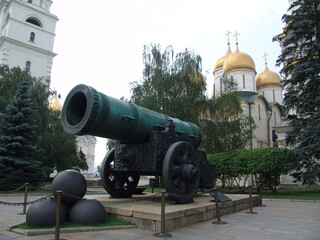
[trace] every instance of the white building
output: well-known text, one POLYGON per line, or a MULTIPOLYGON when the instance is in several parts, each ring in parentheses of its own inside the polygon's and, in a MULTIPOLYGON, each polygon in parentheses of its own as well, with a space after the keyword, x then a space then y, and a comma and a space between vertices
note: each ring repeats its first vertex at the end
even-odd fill
POLYGON ((231 77, 231 76, 236 80, 240 94, 242 108, 245 114, 252 117, 256 125, 256 128, 254 132, 254 137, 250 142, 249 149, 253 149, 265 147, 271 147, 278 144, 275 140, 273 131, 275 127, 282 125, 283 117, 281 106, 283 101, 282 96, 282 81, 279 74, 269 70, 266 63, 265 70, 257 76, 255 65, 254 61, 251 56, 246 53, 240 51, 236 40, 236 50, 232 54, 229 41, 228 42, 226 54, 216 62, 213 73, 214 77, 213 97, 219 97, 223 91, 223 83, 222 79, 224 76, 231 77))
POLYGON ((58 18, 50 12, 51 0, 0 0, 0 64, 7 64, 10 68, 19 66, 21 69, 26 70, 34 77, 50 77, 52 67, 53 59, 56 55, 53 51, 53 47, 55 35, 55 28, 58 18))

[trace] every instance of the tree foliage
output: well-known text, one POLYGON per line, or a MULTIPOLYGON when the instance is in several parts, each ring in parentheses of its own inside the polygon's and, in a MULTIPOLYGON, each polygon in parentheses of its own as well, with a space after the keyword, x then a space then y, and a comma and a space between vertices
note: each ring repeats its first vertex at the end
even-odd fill
POLYGON ((209 153, 213 153, 226 152, 245 149, 253 135, 253 131, 255 127, 254 120, 244 114, 241 105, 237 84, 233 77, 223 77, 223 84, 224 88, 221 96, 216 99, 207 101, 207 107, 208 107, 206 119, 201 121, 201 126, 203 134, 202 147, 209 153))
POLYGON ((169 116, 178 118, 182 120, 197 123, 200 115, 199 110, 201 103, 206 99, 205 94, 206 84, 204 76, 202 75, 201 56, 187 50, 178 54, 174 54, 173 48, 169 45, 162 53, 159 45, 152 44, 145 46, 143 56, 144 68, 142 81, 131 83, 131 93, 132 91, 131 101, 139 105, 155 111, 163 113, 169 116))
POLYGON ((2 122, 0 129, 1 136, 0 139, 0 190, 11 190, 19 187, 25 183, 29 183, 35 186, 37 186, 41 184, 43 177, 39 161, 36 161, 34 157, 37 150, 37 144, 39 141, 36 131, 37 126, 35 121, 32 117, 35 111, 32 108, 29 85, 27 80, 23 79, 19 84, 19 85, 16 95, 6 107, 6 113, 1 113, 0 115, 2 122))
MULTIPOLYGON (((42 163, 41 167, 46 177, 53 169, 61 170, 72 168, 85 170, 88 168, 83 153, 77 153, 76 150, 75 136, 68 135, 63 131, 59 115, 48 108, 49 100, 52 99, 54 92, 50 90, 50 79, 44 78, 35 78, 30 76, 26 71, 22 71, 19 67, 10 68, 5 65, 0 65, 0 112, 4 113, 6 107, 14 96, 22 79, 26 80, 28 82, 30 90, 30 107, 36 111, 30 117, 36 122, 37 126, 36 130, 37 136, 42 140, 35 143, 38 151, 34 158, 42 163)), ((0 124, 4 123, 2 119, 0 119, 0 124)))
POLYGON ((252 174, 256 176, 257 184, 272 190, 276 192, 276 187, 280 185, 279 179, 280 175, 287 174, 291 171, 294 170, 298 163, 298 159, 292 150, 284 148, 260 148, 262 149, 247 150, 224 153, 212 154, 208 154, 208 162, 216 165, 216 175, 218 179, 220 179, 224 186, 225 184, 231 187, 236 183, 240 187, 245 187, 240 185, 240 179, 244 180, 245 184, 248 176, 252 174))
POLYGON ((277 61, 278 65, 283 64, 282 73, 286 76, 284 80, 285 93, 284 100, 287 116, 287 120, 292 127, 292 131, 287 134, 287 143, 295 146, 295 150, 299 157, 300 161, 297 171, 293 176, 298 180, 306 184, 312 184, 320 180, 320 165, 319 161, 320 153, 320 97, 319 93, 320 87, 320 66, 319 62, 320 46, 320 12, 319 8, 320 4, 320 0, 295 0, 289 9, 289 13, 284 15, 283 19, 286 24, 286 35, 283 42, 283 50, 277 61))
POLYGON ((47 127, 43 133, 41 137, 41 141, 39 145, 40 150, 37 157, 43 164, 43 170, 46 177, 48 177, 55 169, 58 172, 68 169, 74 169, 79 171, 88 169, 85 156, 81 150, 81 148, 79 152, 76 151, 76 142, 75 135, 71 135, 66 133, 63 129, 61 122, 59 113, 50 111, 48 117, 48 122, 47 127))

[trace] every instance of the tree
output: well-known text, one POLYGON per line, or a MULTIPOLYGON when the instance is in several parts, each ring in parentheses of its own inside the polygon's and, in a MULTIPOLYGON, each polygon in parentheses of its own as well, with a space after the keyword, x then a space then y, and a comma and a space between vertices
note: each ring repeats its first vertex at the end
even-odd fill
MULTIPOLYGON (((19 67, 10 68, 5 65, 0 65, 0 112, 5 112, 5 107, 13 97, 22 79, 28 82, 30 90, 30 104, 31 108, 36 110, 31 117, 37 124, 36 132, 41 141, 36 142, 36 147, 38 151, 34 158, 42 163, 41 167, 46 177, 55 169, 59 171, 70 168, 86 170, 88 168, 83 153, 77 153, 75 136, 69 135, 63 131, 60 119, 59 114, 48 109, 49 101, 55 93, 50 88, 50 78, 35 78, 30 76, 26 71, 22 71, 19 67)), ((0 119, 0 123, 2 123, 3 119, 0 119)))
POLYGON ((132 91, 131 101, 139 105, 155 111, 163 113, 169 116, 178 118, 182 120, 197 123, 201 114, 198 107, 206 100, 205 94, 206 84, 204 76, 202 74, 201 57, 192 52, 186 50, 175 55, 172 47, 168 46, 162 54, 159 45, 152 44, 144 47, 143 59, 144 63, 143 79, 139 82, 135 82, 131 83, 131 93, 132 91))
POLYGON ((257 184, 261 184, 262 186, 272 190, 275 194, 277 191, 277 187, 280 183, 280 176, 283 174, 287 174, 291 171, 294 170, 298 163, 298 160, 294 152, 286 148, 262 148, 260 149, 248 150, 240 152, 240 153, 237 157, 241 160, 247 161, 248 171, 255 175, 256 177, 257 184))
POLYGON ((256 176, 257 183, 264 187, 266 187, 276 193, 278 184, 280 184, 279 179, 281 174, 287 174, 294 169, 298 163, 298 159, 294 152, 285 148, 260 148, 262 149, 247 150, 228 152, 224 153, 210 154, 207 156, 209 163, 214 164, 217 170, 216 174, 218 179, 222 180, 222 187, 226 184, 231 188, 235 182, 240 188, 245 188, 245 183, 251 173, 256 176), (244 185, 240 186, 240 180, 242 180, 244 185))
POLYGON ((203 134, 202 147, 209 153, 213 153, 226 152, 245 149, 253 135, 253 131, 255 127, 253 119, 243 114, 237 84, 233 77, 223 77, 223 84, 224 88, 221 96, 216 99, 208 101, 207 119, 201 121, 201 126, 203 134))
POLYGON ((71 135, 66 133, 63 129, 60 118, 60 113, 58 113, 50 110, 49 114, 47 127, 41 137, 41 142, 39 145, 40 152, 37 155, 37 159, 43 163, 43 170, 46 177, 48 178, 51 173, 55 170, 59 172, 65 170, 65 169, 86 170, 88 169, 85 156, 81 150, 81 148, 79 152, 76 151, 76 142, 75 135, 71 135))
POLYGON ((295 151, 299 157, 300 163, 293 176, 304 184, 313 184, 317 181, 320 181, 320 165, 319 161, 320 153, 320 97, 319 93, 320 85, 320 66, 319 62, 320 48, 320 13, 319 8, 320 4, 320 0, 295 0, 289 8, 289 14, 284 14, 283 19, 286 24, 284 41, 282 42, 283 50, 277 61, 278 65, 283 64, 282 73, 286 76, 283 81, 285 89, 284 102, 288 123, 292 126, 292 130, 287 135, 287 143, 295 146, 295 151))
POLYGON ((38 143, 39 139, 36 132, 37 127, 36 122, 32 117, 35 111, 31 108, 30 89, 27 79, 23 79, 20 83, 16 94, 14 98, 6 108, 6 114, 1 113, 0 117, 2 121, 0 128, 1 137, 0 138, 0 190, 11 190, 21 186, 25 183, 29 183, 35 186, 37 186, 41 184, 43 177, 40 165, 42 164, 34 159, 37 149, 36 144, 38 143))

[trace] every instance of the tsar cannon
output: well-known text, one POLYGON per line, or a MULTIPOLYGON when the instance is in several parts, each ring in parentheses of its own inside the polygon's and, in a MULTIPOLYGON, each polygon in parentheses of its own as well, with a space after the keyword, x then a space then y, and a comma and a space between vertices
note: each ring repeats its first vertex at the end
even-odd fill
POLYGON ((139 106, 135 104, 107 96, 86 85, 76 85, 69 93, 63 106, 61 121, 64 129, 68 134, 85 135, 92 135, 117 140, 114 148, 107 153, 103 161, 100 174, 104 187, 108 193, 114 197, 131 197, 137 186, 141 175, 150 176, 161 176, 163 184, 171 199, 179 203, 185 203, 192 202, 194 196, 199 188, 213 188, 215 177, 215 167, 208 164, 205 152, 197 150, 201 140, 200 128, 193 123, 185 122, 139 106))

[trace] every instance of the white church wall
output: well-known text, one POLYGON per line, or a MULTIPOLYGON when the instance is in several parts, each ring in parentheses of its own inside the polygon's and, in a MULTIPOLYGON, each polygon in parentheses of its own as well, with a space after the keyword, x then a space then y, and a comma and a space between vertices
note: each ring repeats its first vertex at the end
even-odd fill
POLYGON ((258 90, 258 94, 263 95, 268 101, 269 102, 277 102, 281 104, 282 104, 283 100, 283 91, 281 87, 267 87, 258 90))
POLYGON ((219 97, 220 96, 222 91, 221 90, 221 80, 223 77, 223 70, 222 68, 214 72, 214 94, 215 98, 219 97))
POLYGON ((88 168, 88 170, 80 172, 87 178, 93 178, 94 176, 94 171, 95 153, 95 149, 96 141, 95 137, 86 135, 82 136, 78 136, 76 137, 77 145, 77 151, 79 151, 81 150, 85 156, 87 162, 88 168))
POLYGON ((237 81, 239 91, 245 91, 256 92, 256 88, 255 77, 256 73, 252 71, 244 70, 237 70, 239 71, 234 71, 227 74, 228 77, 232 77, 231 76, 237 81))
POLYGON ((267 147, 269 147, 269 144, 268 139, 271 133, 271 127, 268 127, 268 108, 266 103, 263 98, 259 97, 257 97, 254 102, 254 103, 251 107, 251 113, 256 125, 256 128, 254 132, 253 147, 253 149, 267 147))

